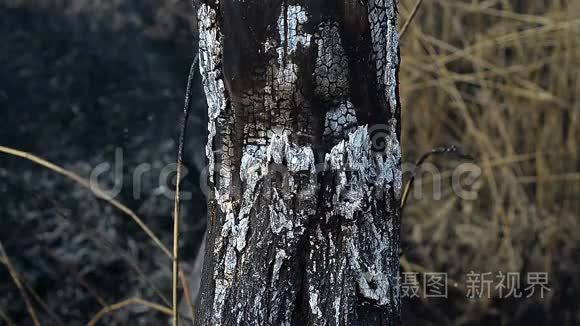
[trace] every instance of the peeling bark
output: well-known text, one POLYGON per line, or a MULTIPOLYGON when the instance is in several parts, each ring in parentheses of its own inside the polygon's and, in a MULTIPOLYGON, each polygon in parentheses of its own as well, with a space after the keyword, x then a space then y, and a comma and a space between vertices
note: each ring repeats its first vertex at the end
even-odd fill
POLYGON ((200 69, 207 100, 209 117, 207 153, 209 166, 209 181, 213 194, 209 200, 210 218, 200 296, 196 313, 196 325, 395 325, 399 323, 400 307, 398 284, 398 263, 401 180, 400 129, 400 104, 398 98, 398 77, 399 55, 395 0, 341 1, 262 1, 204 0, 198 9, 200 69))

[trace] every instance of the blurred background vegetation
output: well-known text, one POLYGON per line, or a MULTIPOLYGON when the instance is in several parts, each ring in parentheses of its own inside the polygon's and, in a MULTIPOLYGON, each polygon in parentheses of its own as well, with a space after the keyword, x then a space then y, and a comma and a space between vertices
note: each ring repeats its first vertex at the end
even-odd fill
MULTIPOLYGON (((447 272, 450 283, 448 299, 405 299, 404 320, 408 325, 580 325, 580 82, 580 2, 576 0, 425 0, 401 43, 400 95, 403 106, 403 161, 410 162, 439 144, 458 144, 472 155, 483 173, 471 188, 478 195, 474 201, 455 197, 448 179, 459 161, 437 157, 430 162, 442 173, 436 177, 427 173, 416 184, 426 190, 420 198, 411 195, 403 219, 403 269, 408 272, 447 272), (548 272, 550 291, 542 298, 502 299, 496 289, 482 299, 466 298, 466 275, 471 272, 521 272, 523 289, 529 272, 548 272), (430 190, 440 176, 443 183, 441 196, 431 196, 430 190)), ((188 0, 0 0, 0 144, 36 153, 86 177, 101 162, 115 162, 116 148, 123 148, 123 171, 130 171, 143 162, 150 164, 154 176, 175 159, 175 142, 188 66, 195 53, 195 24, 188 0)), ((0 239, 43 324, 84 324, 102 307, 133 296, 163 304, 169 293, 170 263, 132 222, 79 187, 50 172, 13 158, 0 155, 0 239)), ((205 124, 204 99, 197 80, 194 91, 196 100, 187 165, 191 171, 184 184, 194 197, 185 204, 184 259, 191 265, 203 233, 204 203, 196 171, 202 165, 205 124)), ((143 191, 137 199, 130 189, 122 189, 118 199, 134 209, 165 243, 170 243, 171 199, 153 177, 144 180, 143 191)), ((0 323, 32 324, 21 295, 4 268, 0 268, 0 323)), ((168 318, 136 304, 103 319, 106 324, 158 324, 168 318)), ((406 22, 415 0, 399 0, 400 24, 406 22)), ((106 187, 115 180, 110 174, 102 180, 106 187)), ((122 178, 133 183, 129 172, 122 178)))
MULTIPOLYGON (((417 302, 406 316, 423 324, 425 315, 432 324, 577 325, 580 324, 580 279, 580 238, 577 231, 580 223, 580 1, 519 1, 513 0, 466 1, 426 0, 402 43, 401 92, 403 107, 403 149, 408 160, 433 147, 435 142, 458 143, 472 153, 483 172, 474 188, 479 196, 473 201, 460 200, 444 182, 443 189, 450 190, 436 201, 428 196, 411 202, 403 220, 406 257, 414 270, 444 271, 460 285, 458 289, 449 288, 451 300, 417 302), (520 272, 523 277, 527 272, 541 271, 549 273, 551 292, 544 298, 505 300, 493 292, 490 299, 465 299, 465 278, 470 271, 487 272, 520 272)), ((412 1, 400 1, 401 22, 412 7, 412 1)), ((437 159, 437 165, 442 171, 456 165, 437 159)))

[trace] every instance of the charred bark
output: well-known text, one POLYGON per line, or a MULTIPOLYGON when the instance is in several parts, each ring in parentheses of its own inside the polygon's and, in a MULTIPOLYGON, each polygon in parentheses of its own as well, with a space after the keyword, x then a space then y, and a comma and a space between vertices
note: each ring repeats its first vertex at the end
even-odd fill
POLYGON ((398 285, 398 263, 401 181, 400 126, 400 105, 398 97, 399 51, 395 0, 359 0, 339 1, 210 0, 202 2, 198 10, 200 68, 206 95, 209 116, 207 154, 209 164, 210 214, 205 262, 196 314, 196 325, 395 325, 399 323, 400 303, 398 285))

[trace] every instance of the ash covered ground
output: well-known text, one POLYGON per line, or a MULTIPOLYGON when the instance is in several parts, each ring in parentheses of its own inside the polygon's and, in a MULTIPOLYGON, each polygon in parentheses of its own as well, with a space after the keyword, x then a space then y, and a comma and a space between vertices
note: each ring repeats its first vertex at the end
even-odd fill
MULTIPOLYGON (((60 165, 87 178, 96 171, 101 171, 98 181, 104 189, 119 190, 116 199, 133 209, 167 246, 171 245, 172 175, 165 173, 176 158, 177 125, 181 117, 187 73, 194 54, 193 38, 190 34, 155 36, 137 24, 114 24, 112 15, 93 16, 86 13, 67 14, 40 8, 10 8, 0 2, 0 144, 33 153, 60 165), (139 166, 147 171, 135 174, 139 166)), ((139 297, 163 304, 162 296, 169 297, 170 283, 170 261, 127 216, 64 177, 30 162, 0 154, 0 239, 17 271, 48 305, 46 310, 31 297, 44 325, 80 325, 86 323, 104 305, 131 297, 139 297), (134 264, 148 277, 140 276, 134 264)), ((203 233, 205 213, 205 200, 199 186, 198 170, 203 164, 204 104, 202 93, 196 80, 194 90, 194 113, 190 121, 186 163, 189 173, 184 180, 184 189, 193 195, 183 206, 184 227, 182 248, 185 262, 192 262, 203 233)), ((31 324, 23 302, 3 265, 0 272, 0 307, 18 326, 31 324)), ((156 324, 168 318, 134 305, 103 320, 107 324, 156 324)), ((134 7, 143 18, 155 7, 134 7)), ((187 22, 182 22, 181 31, 187 30, 187 22)))

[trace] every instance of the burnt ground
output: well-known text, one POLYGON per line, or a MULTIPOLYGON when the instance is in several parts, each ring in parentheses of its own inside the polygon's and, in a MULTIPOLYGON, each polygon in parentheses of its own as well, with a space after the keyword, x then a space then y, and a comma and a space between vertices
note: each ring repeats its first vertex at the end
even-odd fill
MULTIPOLYGON (((172 198, 166 187, 171 188, 171 181, 159 180, 166 166, 174 162, 176 154, 177 123, 181 116, 187 72, 193 56, 192 40, 153 39, 137 27, 129 25, 114 30, 106 17, 96 18, 81 14, 67 15, 41 10, 7 8, 0 5, 0 144, 31 152, 86 177, 96 168, 104 170, 98 181, 107 189, 116 182, 122 185, 117 199, 136 211, 168 247, 171 243, 172 198), (142 163, 149 164, 140 187, 135 185, 135 169, 142 163), (102 163, 123 167, 114 173, 102 163)), ((103 302, 111 303, 136 295, 163 304, 155 288, 168 297, 170 282, 170 262, 129 218, 67 179, 27 161, 0 154, 0 239, 17 270, 28 284, 38 292, 58 318, 54 318, 35 302, 44 325, 84 325, 101 307, 103 302), (145 281, 130 264, 133 259, 148 277, 145 281)), ((204 229, 205 206, 196 171, 201 164, 203 136, 205 130, 203 98, 197 82, 194 91, 194 113, 190 121, 190 141, 187 147, 186 164, 190 171, 184 182, 185 190, 193 193, 192 199, 184 205, 183 253, 185 261, 192 261, 204 229)), ((0 270, 0 307, 18 326, 31 324, 17 289, 3 265, 0 270)), ((133 306, 105 319, 106 324, 156 324, 167 317, 133 306)))

